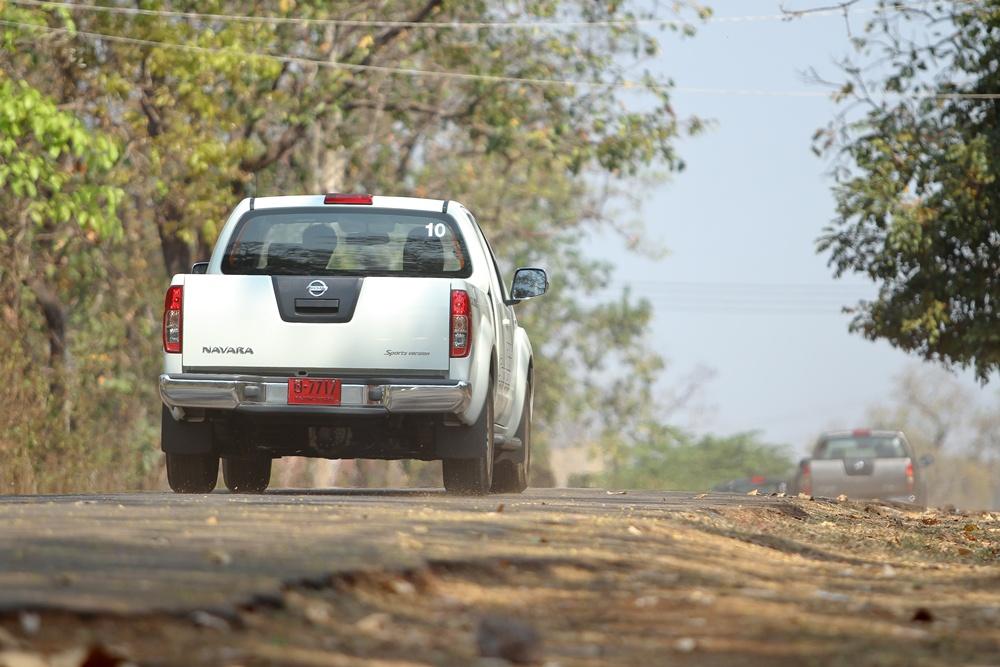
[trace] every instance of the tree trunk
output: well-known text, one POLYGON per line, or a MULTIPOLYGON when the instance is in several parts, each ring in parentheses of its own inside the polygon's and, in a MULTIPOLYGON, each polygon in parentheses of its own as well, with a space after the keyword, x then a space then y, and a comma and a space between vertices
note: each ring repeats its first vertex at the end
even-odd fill
POLYGON ((68 431, 71 425, 72 407, 67 387, 67 374, 71 366, 67 341, 67 323, 68 319, 66 309, 56 292, 37 278, 31 278, 25 281, 41 310, 46 326, 46 335, 49 345, 49 390, 53 402, 58 405, 68 431))

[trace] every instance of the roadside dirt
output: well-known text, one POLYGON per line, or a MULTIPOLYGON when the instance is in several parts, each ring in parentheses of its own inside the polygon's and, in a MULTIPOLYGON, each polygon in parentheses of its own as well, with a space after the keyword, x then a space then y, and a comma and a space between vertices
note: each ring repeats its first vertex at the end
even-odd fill
MULTIPOLYGON (((939 510, 921 511, 875 503, 790 499, 785 502, 609 516, 557 513, 531 525, 518 524, 517 538, 532 546, 523 557, 431 559, 425 567, 404 571, 357 571, 319 580, 289 583, 283 592, 227 612, 119 617, 53 613, 10 613, 0 618, 0 665, 11 667, 51 664, 252 665, 502 665, 511 662, 556 665, 1000 665, 1000 514, 957 514, 939 510)), ((419 526, 402 538, 417 546, 433 528, 419 526)), ((499 505, 494 522, 503 524, 506 516, 499 505)))

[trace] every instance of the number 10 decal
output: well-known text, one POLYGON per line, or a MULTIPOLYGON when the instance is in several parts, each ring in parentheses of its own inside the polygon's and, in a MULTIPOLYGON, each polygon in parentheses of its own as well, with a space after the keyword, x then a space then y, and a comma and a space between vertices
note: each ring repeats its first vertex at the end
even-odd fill
POLYGON ((424 227, 427 229, 428 237, 443 237, 446 233, 447 229, 444 223, 429 223, 424 227))

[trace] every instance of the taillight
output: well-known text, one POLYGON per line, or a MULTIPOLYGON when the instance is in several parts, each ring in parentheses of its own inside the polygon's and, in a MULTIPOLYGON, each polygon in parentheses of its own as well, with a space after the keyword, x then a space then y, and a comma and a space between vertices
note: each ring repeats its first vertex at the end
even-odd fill
POLYGON ((915 479, 914 474, 914 467, 912 461, 908 461, 905 468, 905 472, 907 487, 908 491, 913 491, 915 479))
POLYGON ((459 358, 468 356, 471 348, 471 313, 469 295, 465 290, 452 290, 451 295, 450 326, 450 356, 459 358))
POLYGON ((811 468, 809 462, 805 462, 801 465, 799 483, 799 492, 808 495, 812 495, 811 468))
POLYGON ((168 288, 165 299, 162 334, 164 351, 170 353, 180 353, 182 349, 182 320, 183 286, 175 285, 168 288))
POLYGON ((330 193, 325 195, 324 204, 342 204, 365 205, 373 205, 373 196, 370 194, 352 194, 330 193))

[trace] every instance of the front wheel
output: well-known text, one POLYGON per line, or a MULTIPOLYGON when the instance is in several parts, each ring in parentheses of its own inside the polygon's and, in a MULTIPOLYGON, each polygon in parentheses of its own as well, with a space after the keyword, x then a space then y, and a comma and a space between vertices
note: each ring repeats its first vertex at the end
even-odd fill
POLYGON ((493 475, 494 441, 494 413, 492 385, 487 394, 484 406, 477 423, 468 428, 468 437, 476 442, 480 455, 475 458, 464 458, 460 459, 448 458, 442 461, 443 481, 446 491, 453 494, 472 495, 484 495, 490 492, 493 475))
POLYGON ((518 462, 507 460, 497 462, 492 485, 492 491, 496 493, 521 493, 528 487, 528 477, 530 470, 531 444, 531 425, 533 409, 533 387, 530 379, 525 389, 525 397, 521 421, 515 435, 522 443, 523 459, 518 462))
POLYGON ((272 461, 271 457, 253 456, 255 457, 223 458, 223 474, 225 485, 229 491, 240 493, 262 493, 267 487, 270 480, 272 461))
POLYGON ((219 457, 213 454, 173 454, 165 453, 168 483, 171 489, 177 493, 210 493, 215 487, 217 482, 219 465, 219 457))

